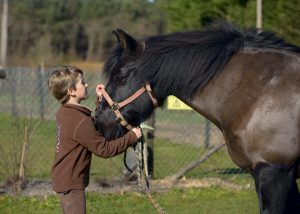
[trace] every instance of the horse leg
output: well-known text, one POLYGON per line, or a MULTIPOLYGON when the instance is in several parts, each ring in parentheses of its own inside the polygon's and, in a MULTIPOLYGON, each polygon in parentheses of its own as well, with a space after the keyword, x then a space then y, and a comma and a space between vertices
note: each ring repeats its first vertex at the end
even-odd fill
POLYGON ((259 163, 255 168, 252 174, 253 178, 254 177, 257 195, 258 195, 260 211, 261 214, 293 214, 300 213, 300 195, 297 187, 296 178, 297 173, 298 165, 289 166, 282 164, 259 163))

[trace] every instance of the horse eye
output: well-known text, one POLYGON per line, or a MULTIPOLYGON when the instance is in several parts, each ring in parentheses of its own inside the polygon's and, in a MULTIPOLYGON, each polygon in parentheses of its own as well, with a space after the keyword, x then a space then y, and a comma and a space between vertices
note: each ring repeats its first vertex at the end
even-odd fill
POLYGON ((116 82, 118 85, 124 85, 126 83, 127 77, 117 77, 116 82))

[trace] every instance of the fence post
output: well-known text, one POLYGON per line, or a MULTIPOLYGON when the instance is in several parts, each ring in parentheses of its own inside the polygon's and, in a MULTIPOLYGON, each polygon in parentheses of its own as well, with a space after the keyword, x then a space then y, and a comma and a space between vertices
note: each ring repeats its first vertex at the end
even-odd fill
POLYGON ((12 101, 11 106, 12 104, 11 110, 12 108, 12 114, 13 116, 17 116, 18 112, 17 111, 17 101, 16 103, 17 95, 17 87, 16 85, 17 81, 16 77, 18 73, 16 72, 18 71, 12 71, 11 69, 10 73, 14 72, 15 76, 11 78, 11 80, 9 81, 11 88, 11 97, 12 101))
POLYGON ((38 83, 40 102, 40 115, 41 119, 44 119, 44 113, 45 109, 44 104, 44 89, 43 85, 44 81, 45 71, 44 63, 42 61, 41 63, 38 70, 39 70, 38 73, 38 79, 39 77, 38 83))
POLYGON ((147 142, 148 166, 148 174, 150 178, 153 178, 154 174, 154 144, 155 128, 155 112, 155 110, 147 121, 147 124, 152 127, 154 128, 153 130, 148 130, 147 133, 147 142))
MULTIPOLYGON (((2 68, 1 67, 0 65, 0 79, 5 79, 6 77, 6 70, 2 68)), ((1 89, 2 91, 2 83, 0 80, 0 94, 2 94, 1 89)))
POLYGON ((0 79, 5 79, 6 77, 6 70, 0 66, 0 79))
POLYGON ((204 143, 206 150, 210 145, 210 132, 211 128, 210 125, 210 121, 206 119, 205 122, 205 138, 204 143))

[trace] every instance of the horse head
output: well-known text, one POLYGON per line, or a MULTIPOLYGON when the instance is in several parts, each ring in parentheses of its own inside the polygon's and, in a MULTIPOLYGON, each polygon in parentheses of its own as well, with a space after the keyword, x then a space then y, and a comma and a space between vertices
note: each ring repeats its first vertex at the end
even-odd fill
POLYGON ((108 80, 104 90, 103 91, 105 95, 97 108, 95 124, 103 133, 106 139, 114 139, 120 137, 129 129, 138 126, 152 114, 156 105, 156 100, 155 96, 156 92, 151 89, 154 83, 148 78, 146 70, 142 68, 145 64, 144 59, 145 42, 141 40, 137 40, 120 29, 118 29, 113 32, 117 39, 118 43, 112 50, 104 67, 104 72, 106 75, 108 80))

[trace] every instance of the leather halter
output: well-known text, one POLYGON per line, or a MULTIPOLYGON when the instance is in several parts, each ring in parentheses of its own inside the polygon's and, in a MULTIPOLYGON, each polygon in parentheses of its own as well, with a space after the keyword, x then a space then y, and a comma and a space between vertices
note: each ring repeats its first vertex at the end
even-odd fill
POLYGON ((113 101, 106 91, 105 88, 101 88, 101 90, 103 94, 104 97, 110 106, 116 116, 116 120, 123 126, 129 130, 131 130, 133 127, 125 120, 120 111, 121 108, 127 105, 136 99, 146 91, 150 97, 155 108, 157 105, 157 100, 154 96, 151 88, 149 84, 150 83, 145 83, 145 85, 139 89, 132 95, 121 102, 119 102, 113 101))

